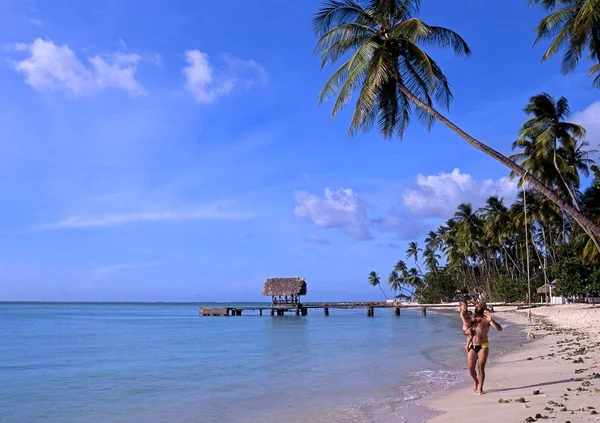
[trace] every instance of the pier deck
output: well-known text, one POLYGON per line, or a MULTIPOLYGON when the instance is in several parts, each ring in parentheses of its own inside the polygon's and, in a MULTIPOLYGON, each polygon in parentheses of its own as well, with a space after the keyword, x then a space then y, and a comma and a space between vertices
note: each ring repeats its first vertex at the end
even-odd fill
MULTIPOLYGON (((272 316, 276 315, 281 316, 288 312, 303 316, 307 315, 308 309, 323 309, 325 316, 329 316, 329 309, 355 309, 362 308, 366 309, 367 316, 373 316, 375 309, 394 309, 394 315, 400 315, 402 309, 421 309, 422 315, 426 317, 427 309, 444 308, 452 307, 446 304, 405 304, 399 303, 377 302, 316 302, 314 303, 292 304, 277 304, 261 306, 237 306, 215 307, 200 307, 199 314, 203 316, 241 316, 244 311, 258 311, 261 317, 266 310, 272 316)), ((527 308, 528 304, 488 303, 488 306, 513 306, 523 308, 527 308)), ((548 305, 544 303, 532 303, 531 306, 548 305)))

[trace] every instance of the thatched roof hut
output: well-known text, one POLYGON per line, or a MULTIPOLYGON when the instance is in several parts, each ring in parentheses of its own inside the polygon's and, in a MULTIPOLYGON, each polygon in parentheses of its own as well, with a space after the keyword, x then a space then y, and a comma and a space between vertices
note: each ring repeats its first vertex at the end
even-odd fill
POLYGON ((283 296, 299 296, 307 294, 307 285, 305 279, 301 277, 292 277, 288 278, 270 278, 266 280, 262 292, 264 296, 280 297, 283 296))
POLYGON ((537 288, 536 292, 539 294, 550 294, 550 285, 546 284, 545 284, 540 287, 537 288))

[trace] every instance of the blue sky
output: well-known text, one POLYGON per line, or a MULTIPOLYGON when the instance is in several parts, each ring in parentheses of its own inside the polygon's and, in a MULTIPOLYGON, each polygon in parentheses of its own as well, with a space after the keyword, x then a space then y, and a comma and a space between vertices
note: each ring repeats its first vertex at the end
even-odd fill
MULTIPOLYGON (((332 69, 320 70, 311 21, 320 1, 287 2, 259 0, 253 2, 129 1, 100 0, 94 2, 1 0, 0 5, 1 83, 0 121, 0 300, 206 301, 211 300, 260 300, 261 285, 266 277, 305 275, 311 300, 378 299, 381 293, 366 285, 368 271, 377 270, 384 278, 397 260, 405 257, 406 244, 449 217, 458 203, 471 200, 476 206, 493 193, 512 199, 516 190, 505 169, 438 124, 429 133, 415 122, 402 141, 383 141, 376 131, 348 139, 349 109, 331 123, 331 104, 317 105, 317 94, 332 69)), ((521 111, 529 96, 542 92, 568 97, 576 119, 587 126, 591 143, 600 141, 600 91, 592 89, 584 66, 567 78, 559 73, 559 58, 540 64, 544 44, 533 48, 534 28, 543 12, 520 0, 495 3, 467 0, 458 7, 424 0, 421 17, 431 24, 449 26, 465 38, 474 52, 470 59, 458 59, 443 51, 431 51, 450 79, 455 97, 449 116, 469 132, 506 154, 524 117, 521 111)))

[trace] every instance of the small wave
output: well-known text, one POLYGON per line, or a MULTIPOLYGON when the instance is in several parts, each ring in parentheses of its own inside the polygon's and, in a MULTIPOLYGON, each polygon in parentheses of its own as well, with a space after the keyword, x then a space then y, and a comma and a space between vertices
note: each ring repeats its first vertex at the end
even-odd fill
POLYGON ((408 374, 408 382, 401 387, 403 401, 414 401, 428 396, 435 392, 442 391, 447 389, 456 383, 460 382, 463 378, 463 372, 447 370, 422 370, 414 372, 408 374))

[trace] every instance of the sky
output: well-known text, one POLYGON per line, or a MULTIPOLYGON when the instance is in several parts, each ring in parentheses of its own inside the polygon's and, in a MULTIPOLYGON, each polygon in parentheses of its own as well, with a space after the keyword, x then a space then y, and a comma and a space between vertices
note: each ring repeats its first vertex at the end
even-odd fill
MULTIPOLYGON (((261 301, 261 289, 266 277, 304 276, 308 284, 308 300, 380 300, 382 292, 367 285, 367 274, 374 269, 385 279, 412 239, 421 242, 427 232, 449 218, 462 201, 480 207, 489 195, 499 195, 510 203, 518 190, 504 167, 471 147, 438 122, 429 132, 415 120, 402 139, 385 140, 375 131, 347 136, 351 106, 331 121, 332 102, 318 106, 318 92, 334 68, 321 69, 311 22, 321 0, 286 2, 275 0, 218 2, 139 0, 76 1, 0 0, 0 210, 0 301, 261 301)), ((457 58, 445 50, 430 51, 450 79, 455 99, 447 115, 466 131, 507 155, 525 116, 522 111, 529 97, 542 92, 569 98, 574 120, 587 126, 589 142, 596 148, 600 140, 600 91, 592 88, 586 65, 567 77, 560 74, 560 58, 540 63, 545 43, 534 46, 534 28, 544 12, 522 0, 507 0, 501 3, 465 0, 458 6, 437 0, 423 0, 420 17, 430 24, 448 26, 464 36, 473 51, 471 58, 457 58)))

